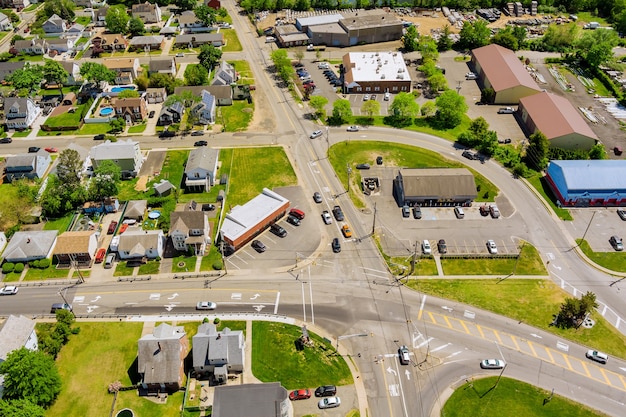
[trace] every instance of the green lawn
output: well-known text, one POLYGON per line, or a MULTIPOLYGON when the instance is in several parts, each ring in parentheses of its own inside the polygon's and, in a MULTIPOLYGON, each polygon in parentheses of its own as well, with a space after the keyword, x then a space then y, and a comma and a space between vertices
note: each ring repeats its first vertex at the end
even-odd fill
POLYGON ((131 276, 133 273, 134 269, 133 267, 129 267, 127 266, 127 262, 118 262, 115 269, 114 275, 115 277, 122 276, 131 276))
POLYGON ((555 393, 553 397, 550 392, 520 381, 504 377, 498 381, 498 376, 486 377, 488 378, 475 379, 459 387, 445 403, 441 415, 449 417, 510 416, 537 417, 584 417, 605 416, 605 415, 555 393))
POLYGON ((218 250, 217 246, 212 245, 208 255, 206 255, 202 258, 200 267, 200 271, 210 271, 214 270, 213 267, 214 263, 217 262, 222 263, 222 257, 218 250))
POLYGON ((172 259, 172 273, 189 272, 194 272, 197 261, 197 256, 179 256, 172 259))
POLYGON ((557 201, 544 176, 540 173, 538 173, 533 176, 526 179, 543 197, 549 204, 552 209, 557 215, 560 219, 569 221, 573 220, 573 218, 568 210, 561 208, 557 207, 556 202, 557 201))
POLYGON ((158 274, 160 269, 160 261, 152 260, 151 260, 147 262, 147 263, 140 266, 138 271, 138 275, 147 275, 158 274))
POLYGON ((406 285, 420 292, 438 297, 456 301, 494 312, 528 324, 570 340, 586 345, 622 358, 626 358, 626 337, 620 333, 599 314, 594 311, 590 317, 597 322, 591 329, 562 329, 549 325, 553 320, 553 315, 558 314, 560 305, 566 297, 571 296, 558 287, 552 281, 539 279, 510 279, 502 280, 495 278, 478 280, 468 279, 457 280, 447 279, 419 279, 409 280, 406 285))
POLYGON ((46 219, 46 222, 43 226, 43 230, 57 230, 61 233, 65 232, 70 226, 71 221, 72 223, 72 218, 74 217, 74 213, 69 213, 64 216, 58 219, 46 219))
POLYGON ((30 134, 32 130, 30 129, 26 129, 22 131, 15 131, 12 136, 13 138, 17 138, 26 137, 30 134))
POLYGON ((230 132, 246 131, 252 119, 254 110, 254 101, 251 105, 247 101, 241 100, 233 101, 233 106, 222 106, 218 107, 218 114, 216 117, 216 124, 223 124, 225 131, 230 132))
POLYGON ((626 272, 626 253, 622 252, 594 252, 591 248, 586 240, 576 239, 576 241, 583 252, 588 257, 597 264, 613 271, 620 272, 626 272))
POLYGON ((219 31, 223 34, 226 44, 222 48, 222 52, 238 52, 243 50, 242 46, 234 29, 222 29, 219 31))
POLYGON ((110 125, 107 123, 100 123, 88 124, 86 122, 76 134, 81 135, 89 135, 104 134, 109 133, 110 129, 110 125))
POLYGON ((595 14, 592 15, 591 12, 577 12, 578 20, 577 22, 580 24, 584 23, 593 22, 597 22, 604 26, 605 25, 609 25, 609 23, 602 17, 598 16, 595 14))
POLYGON ((265 188, 271 189, 284 186, 292 186, 297 184, 297 179, 289 161, 282 147, 266 147, 264 148, 239 148, 233 149, 232 166, 229 179, 230 184, 228 198, 228 204, 232 206, 244 204, 260 193, 265 188))
POLYGON ((48 279, 68 278, 70 270, 64 269, 56 269, 54 265, 44 269, 34 268, 28 268, 25 276, 24 281, 38 281, 48 279))
POLYGON ((48 117, 45 123, 47 126, 54 127, 79 126, 81 121, 81 117, 84 109, 87 105, 87 103, 84 104, 78 105, 77 104, 75 112, 71 113, 64 113, 60 115, 52 117, 48 117))
POLYGON ((252 371, 255 377, 264 382, 280 381, 282 385, 288 390, 306 387, 315 387, 323 384, 346 385, 353 384, 353 380, 349 369, 342 356, 337 355, 332 344, 324 340, 314 333, 308 331, 314 346, 306 346, 301 352, 296 349, 295 343, 301 335, 301 327, 280 323, 259 321, 253 323, 252 344, 252 371))
POLYGON ((234 66, 235 70, 239 73, 239 78, 238 83, 243 84, 254 84, 254 77, 249 64, 247 61, 236 60, 234 61, 229 61, 230 64, 234 66))
POLYGON ((130 127, 128 130, 128 133, 140 133, 144 132, 147 126, 146 122, 138 125, 130 127))
POLYGON ((476 259, 449 259, 445 258, 441 259, 442 267, 446 275, 506 275, 510 274, 523 275, 547 275, 548 273, 542 261, 536 248, 529 244, 524 244, 521 248, 521 253, 519 259, 482 258, 476 259))

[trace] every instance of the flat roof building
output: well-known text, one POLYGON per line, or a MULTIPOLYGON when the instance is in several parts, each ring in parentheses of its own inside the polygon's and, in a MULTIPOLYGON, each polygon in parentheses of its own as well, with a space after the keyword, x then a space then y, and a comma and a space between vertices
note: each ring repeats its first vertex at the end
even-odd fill
POLYGON ((344 85, 347 91, 351 93, 380 93, 387 92, 394 93, 411 91, 411 77, 406 66, 402 53, 397 52, 351 52, 343 56, 343 63, 345 70, 344 81, 344 85))
POLYGON ((477 190, 473 174, 467 168, 434 168, 430 169, 400 169, 398 175, 394 181, 394 195, 399 206, 407 205, 414 206, 444 206, 469 205, 477 196, 477 190))

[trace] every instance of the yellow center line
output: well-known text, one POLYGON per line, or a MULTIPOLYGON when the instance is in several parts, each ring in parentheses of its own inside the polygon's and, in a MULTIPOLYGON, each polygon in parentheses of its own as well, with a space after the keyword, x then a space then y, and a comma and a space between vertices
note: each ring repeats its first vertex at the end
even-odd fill
POLYGON ((517 337, 510 335, 510 339, 512 340, 515 345, 516 350, 521 352, 521 349, 517 341, 517 337))
POLYGON ((479 332, 481 336, 481 338, 483 338, 484 340, 485 336, 481 326, 477 325, 476 324, 476 328, 479 332))
POLYGON ((387 399, 389 411, 389 416, 393 416, 390 394, 389 386, 387 382, 386 376, 386 372, 384 366, 384 357, 381 361, 380 359, 379 362, 381 370, 383 376, 384 384, 386 388, 387 394, 387 399))
POLYGON ((534 347, 534 344, 532 342, 528 341, 526 341, 527 346, 528 345, 532 352, 533 356, 538 357, 538 356, 534 347))
POLYGON ((612 385, 609 379, 606 374, 605 370, 601 368, 599 368, 602 375, 605 378, 606 384, 612 386, 612 385))
MULTIPOLYGON (((108 294, 133 293, 158 293, 185 292, 196 292, 200 291, 196 288, 188 288, 181 289, 175 288, 173 289, 147 289, 107 291, 77 291, 76 295, 82 295, 93 294, 97 295, 108 294)), ((219 291, 224 292, 236 292, 240 293, 244 292, 265 293, 277 293, 277 290, 243 289, 210 289, 209 291, 215 292, 219 291)))

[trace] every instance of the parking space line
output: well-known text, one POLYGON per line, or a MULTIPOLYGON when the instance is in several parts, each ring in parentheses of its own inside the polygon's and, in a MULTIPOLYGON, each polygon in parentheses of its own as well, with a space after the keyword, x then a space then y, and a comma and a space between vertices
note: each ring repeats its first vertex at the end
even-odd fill
POLYGON ((485 338, 484 333, 481 326, 477 325, 476 326, 476 327, 480 334, 481 338, 485 338))
POLYGON ((538 357, 537 353, 534 347, 534 344, 531 342, 527 340, 526 341, 526 342, 532 352, 533 356, 538 357))
POLYGON ((511 341, 514 343, 516 351, 521 351, 520 347, 517 341, 517 337, 510 335, 510 337, 511 341))

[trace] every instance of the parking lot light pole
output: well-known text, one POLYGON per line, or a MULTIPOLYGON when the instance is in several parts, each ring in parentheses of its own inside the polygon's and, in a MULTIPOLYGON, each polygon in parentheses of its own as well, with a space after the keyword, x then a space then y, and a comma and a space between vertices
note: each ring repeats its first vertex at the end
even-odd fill
POLYGON ((349 196, 350 188, 350 175, 352 171, 352 170, 349 165, 350 164, 346 164, 347 170, 348 181, 347 184, 347 192, 349 196))

